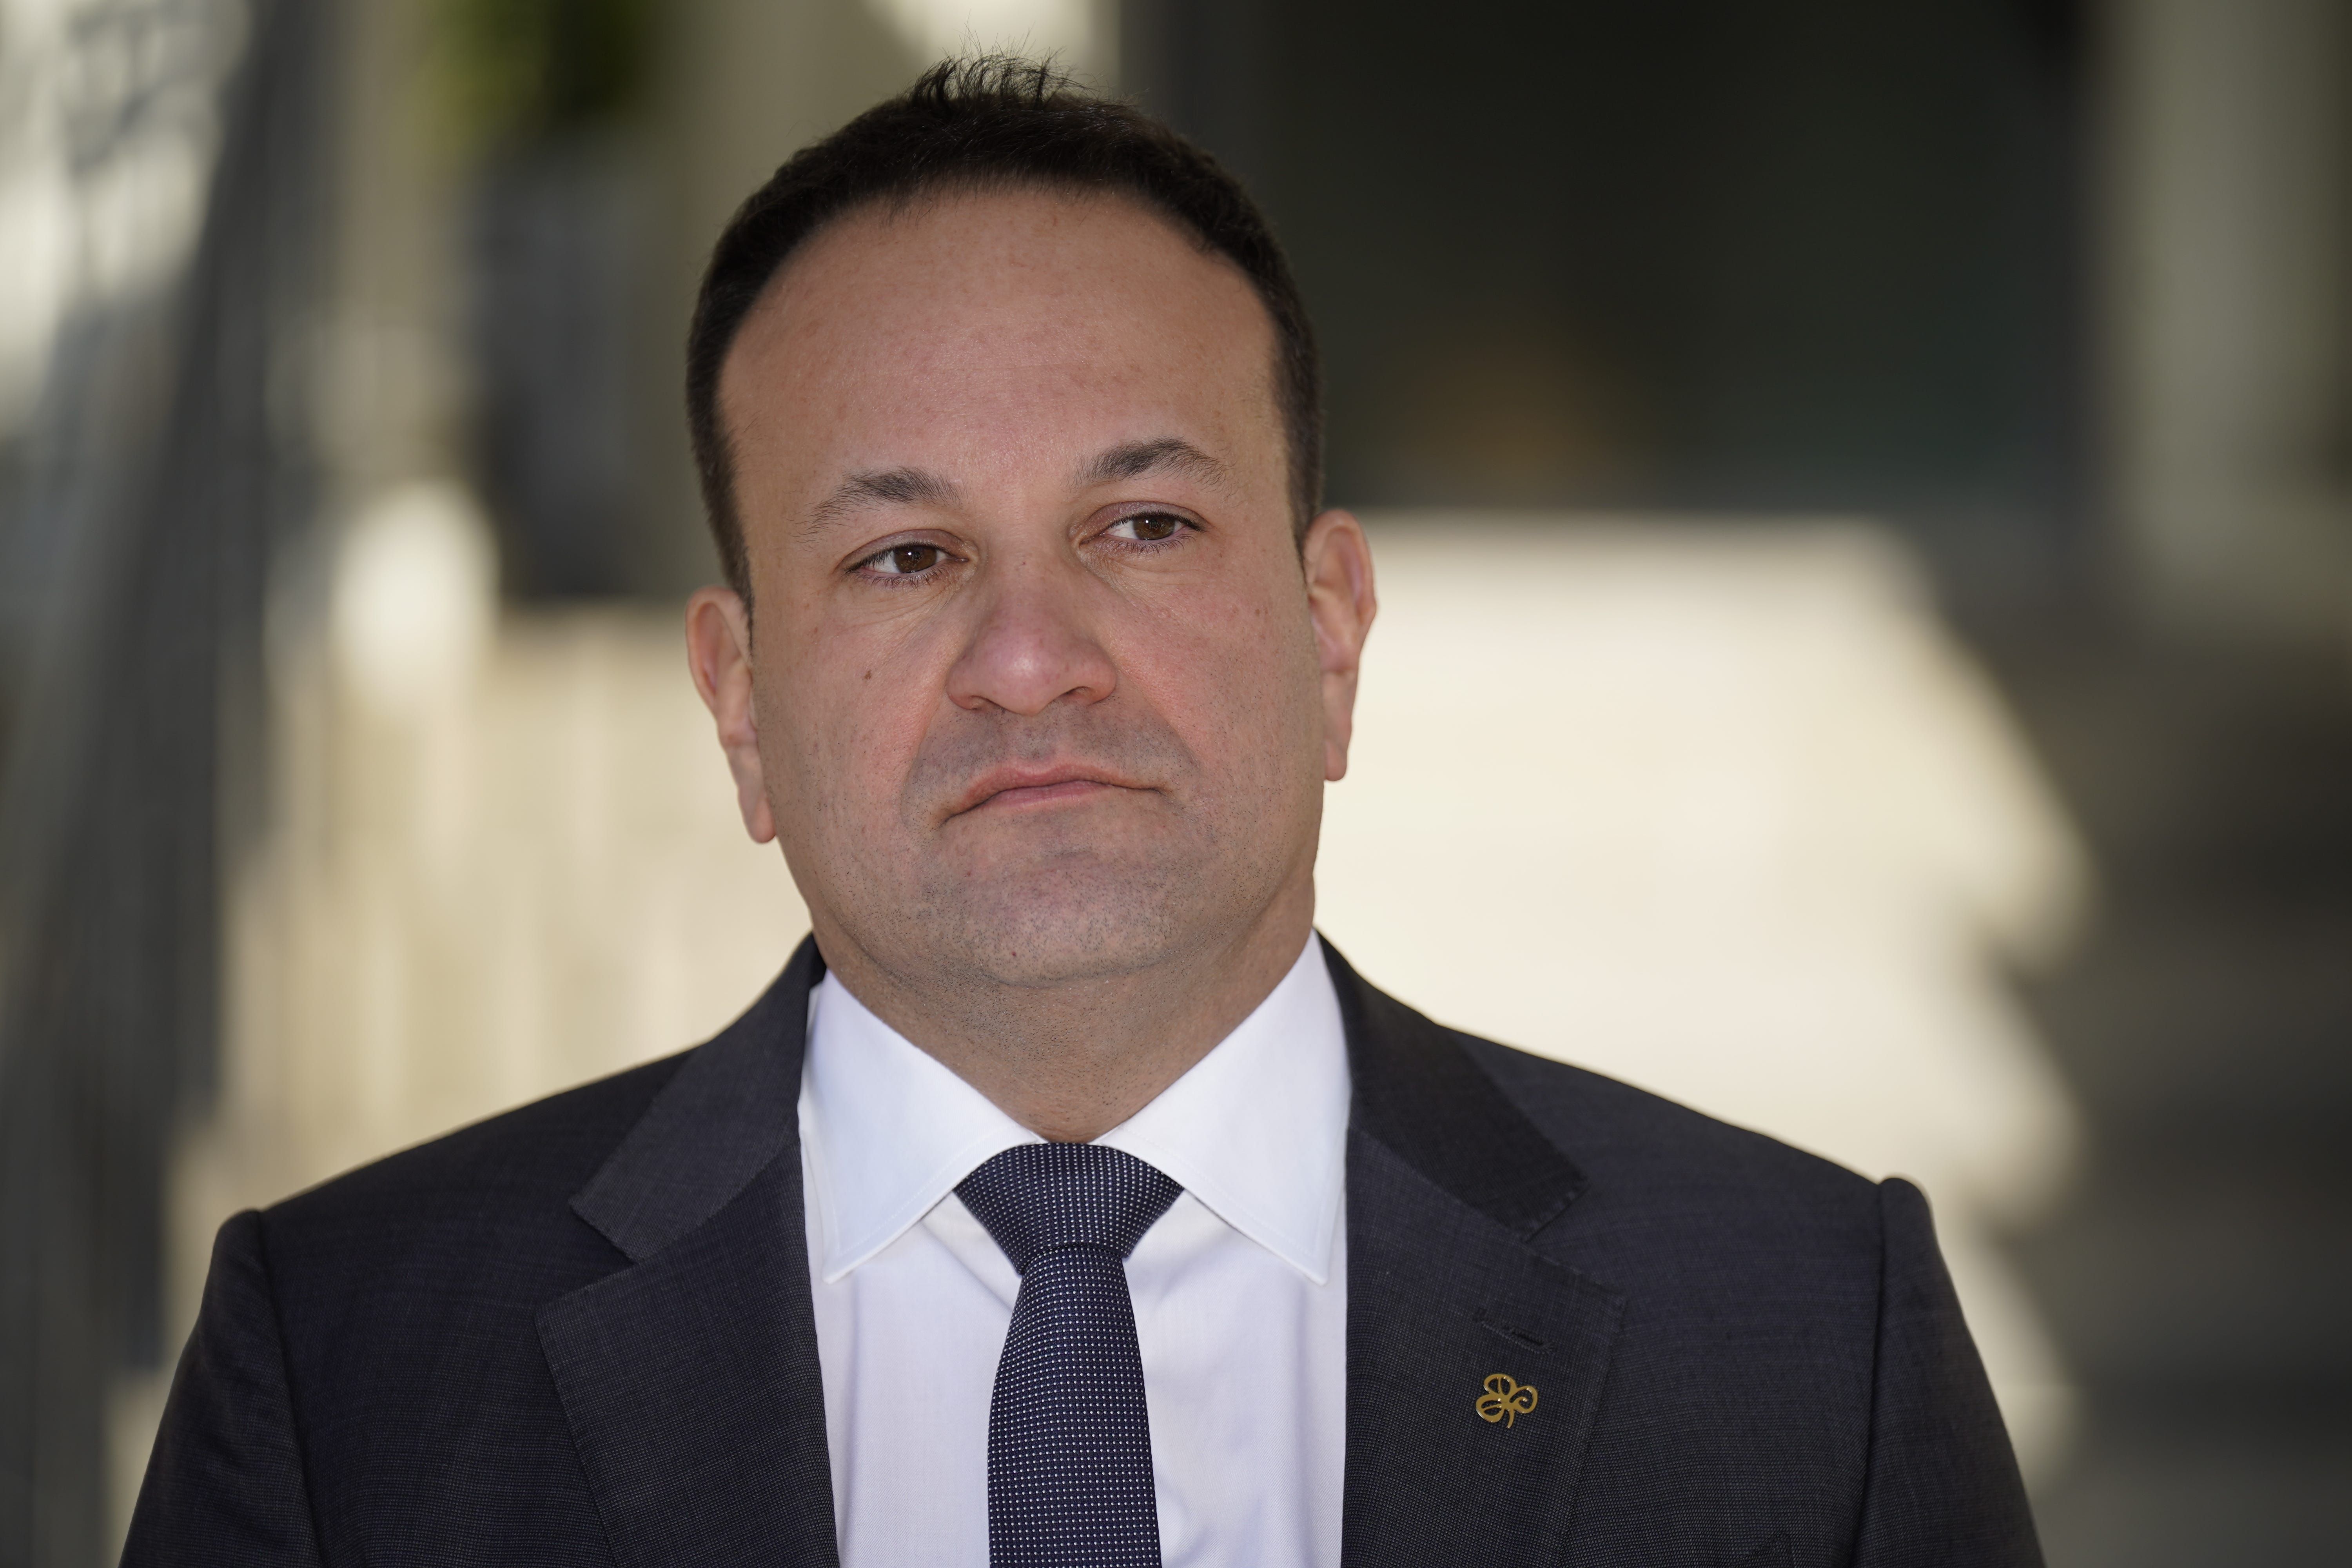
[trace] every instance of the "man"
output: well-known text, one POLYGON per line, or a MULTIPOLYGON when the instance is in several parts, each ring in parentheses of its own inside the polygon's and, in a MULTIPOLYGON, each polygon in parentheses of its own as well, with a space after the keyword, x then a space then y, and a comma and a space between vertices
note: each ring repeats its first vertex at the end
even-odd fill
POLYGON ((1359 656, 1375 610, 1370 552, 1353 519, 1320 509, 1318 363, 1295 286, 1261 218, 1210 159, 1129 109, 1080 96, 1040 67, 950 65, 786 164, 718 242, 689 342, 689 414, 728 585, 693 597, 688 647, 754 838, 780 840, 815 929, 765 997, 710 1044, 456 1133, 226 1226, 133 1526, 136 1563, 1434 1563, 2014 1564, 2038 1560, 2017 1474, 1914 1188, 1881 1185, 1620 1085, 1443 1029, 1371 989, 1311 931, 1321 787, 1344 773, 1359 656))

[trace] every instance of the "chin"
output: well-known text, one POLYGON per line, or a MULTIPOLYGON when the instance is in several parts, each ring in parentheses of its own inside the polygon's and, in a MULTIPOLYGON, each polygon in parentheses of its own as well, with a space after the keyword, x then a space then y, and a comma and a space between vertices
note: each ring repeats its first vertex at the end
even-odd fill
POLYGON ((941 931, 950 931, 973 976, 1003 984, 1034 986, 1118 977, 1164 962, 1219 924, 1216 910, 1196 907, 1201 884, 1195 877, 1178 878, 1171 868, 1096 863, 1075 866, 1064 863, 1023 875, 960 883, 951 899, 933 901, 941 931))

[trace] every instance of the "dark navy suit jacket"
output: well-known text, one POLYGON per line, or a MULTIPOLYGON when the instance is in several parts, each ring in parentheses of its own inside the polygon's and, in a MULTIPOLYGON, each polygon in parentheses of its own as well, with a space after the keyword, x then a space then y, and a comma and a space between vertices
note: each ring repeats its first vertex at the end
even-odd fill
MULTIPOLYGON (((1618 1083, 1440 1027, 1366 984, 1334 953, 1355 1087, 1347 1168, 1347 1438, 1342 1556, 1350 1568, 1440 1563, 2007 1568, 2040 1561, 2016 1468, 1916 1188, 1879 1184, 1618 1083), (1494 1373, 1538 1391, 1533 1410, 1489 1423, 1476 1404, 1494 1373)), ((730 1028, 701 1047, 552 1098, 372 1165, 224 1226, 133 1521, 129 1564, 833 1564, 836 1558, 821 1382, 807 1275, 796 1114, 808 994, 823 963, 805 943, 774 986, 730 1028)))

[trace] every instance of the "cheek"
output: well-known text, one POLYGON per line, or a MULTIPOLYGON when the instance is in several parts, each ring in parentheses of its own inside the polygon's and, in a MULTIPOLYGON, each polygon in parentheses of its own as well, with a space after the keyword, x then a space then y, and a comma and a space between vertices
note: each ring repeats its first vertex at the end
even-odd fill
POLYGON ((1302 593, 1294 599, 1278 590, 1257 594, 1187 595, 1160 608, 1147 634, 1122 661, 1122 679, 1135 679, 1204 762, 1221 753, 1224 773, 1266 776, 1292 771, 1301 756, 1309 756, 1319 778, 1321 730, 1318 664, 1302 593))
POLYGON ((836 635, 793 650, 761 685, 775 697, 761 705, 761 750, 781 763, 780 775, 793 780, 797 799, 781 804, 794 809, 824 813, 828 818, 860 818, 889 811, 898 798, 895 784, 908 773, 939 697, 939 682, 909 668, 906 648, 863 646, 854 637, 836 635))

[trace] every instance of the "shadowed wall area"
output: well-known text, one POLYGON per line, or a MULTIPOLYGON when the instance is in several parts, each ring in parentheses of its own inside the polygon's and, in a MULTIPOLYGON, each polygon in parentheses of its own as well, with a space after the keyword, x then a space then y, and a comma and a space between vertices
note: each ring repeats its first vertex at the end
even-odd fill
POLYGON ((2017 0, 1940 0, 1894 7, 1835 0, 1459 6, 1440 26, 1423 5, 1152 0, 1131 8, 1129 84, 1250 175, 1292 246, 1330 348, 1333 487, 1341 497, 1396 502, 1864 511, 1899 521, 1973 585, 2027 593, 2068 567, 2083 523, 2078 256, 2085 44, 2076 6, 2017 0))

